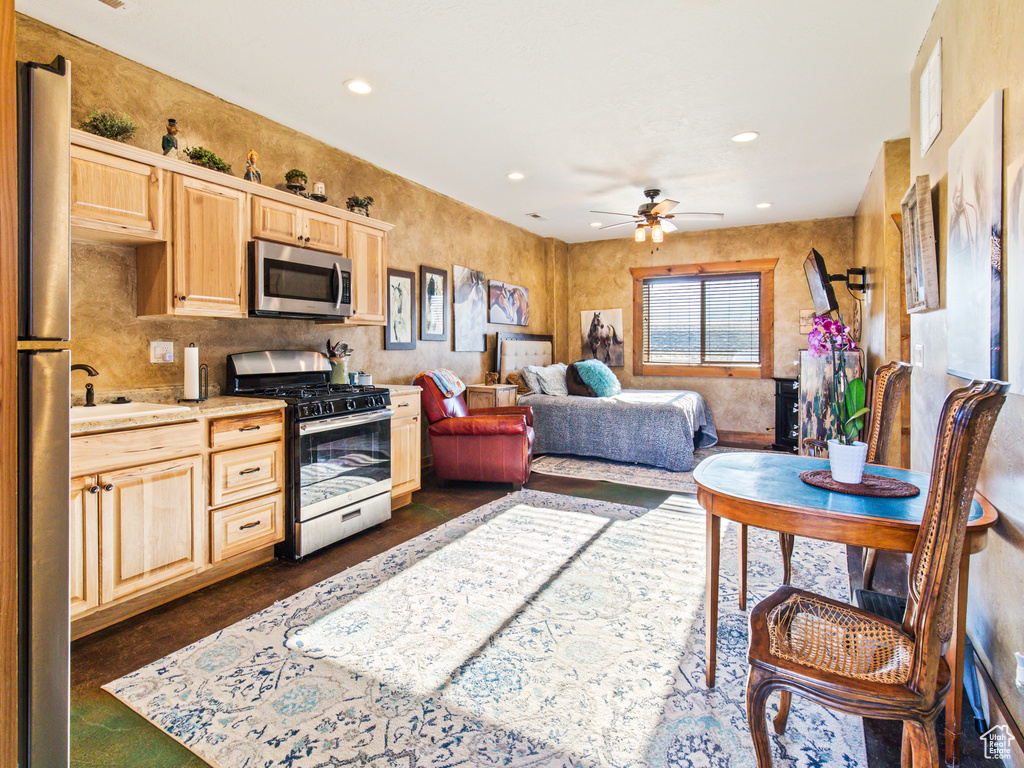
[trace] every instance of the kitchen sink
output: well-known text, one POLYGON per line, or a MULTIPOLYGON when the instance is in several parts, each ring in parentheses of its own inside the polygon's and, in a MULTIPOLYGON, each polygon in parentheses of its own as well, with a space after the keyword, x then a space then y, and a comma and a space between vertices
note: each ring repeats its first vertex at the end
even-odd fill
POLYGON ((180 405, 158 404, 139 402, 131 402, 127 403, 112 403, 100 404, 91 407, 83 406, 75 406, 70 409, 70 423, 98 420, 183 412, 190 410, 188 406, 180 405))

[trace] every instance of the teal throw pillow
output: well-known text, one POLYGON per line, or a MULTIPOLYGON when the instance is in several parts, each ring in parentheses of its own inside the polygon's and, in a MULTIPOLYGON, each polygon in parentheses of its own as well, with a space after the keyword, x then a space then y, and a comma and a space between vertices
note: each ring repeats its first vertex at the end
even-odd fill
POLYGON ((610 397, 621 393, 622 389, 621 385, 614 373, 605 363, 595 359, 578 361, 575 365, 578 373, 583 382, 592 389, 597 397, 610 397))

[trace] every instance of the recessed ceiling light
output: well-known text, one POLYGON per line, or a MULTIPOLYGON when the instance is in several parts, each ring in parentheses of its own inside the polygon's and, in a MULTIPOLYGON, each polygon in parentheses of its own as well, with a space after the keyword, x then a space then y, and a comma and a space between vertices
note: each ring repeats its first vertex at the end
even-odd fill
POLYGON ((602 226, 602 222, 591 222, 590 226, 596 228, 598 228, 602 226))
POLYGON ((758 138, 760 134, 755 131, 744 131, 732 136, 732 141, 740 143, 753 141, 758 138))
POLYGON ((756 207, 762 209, 766 209, 772 207, 773 203, 769 202, 763 202, 757 204, 756 207))
POLYGON ((523 173, 518 171, 514 171, 507 174, 507 178, 511 180, 521 180, 525 177, 523 173))
POLYGON ((359 94, 369 94, 372 90, 372 86, 366 81, 359 79, 348 79, 344 84, 351 92, 359 94))

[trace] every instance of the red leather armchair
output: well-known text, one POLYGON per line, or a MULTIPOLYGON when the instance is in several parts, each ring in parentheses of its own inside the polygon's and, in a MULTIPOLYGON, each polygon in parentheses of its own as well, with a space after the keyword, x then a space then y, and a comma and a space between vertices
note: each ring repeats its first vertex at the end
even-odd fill
POLYGON ((429 375, 420 375, 412 382, 420 387, 423 410, 429 424, 428 433, 431 444, 435 473, 439 480, 462 480, 512 483, 517 489, 528 480, 531 471, 534 437, 532 407, 518 406, 468 410, 462 394, 447 398, 429 375))

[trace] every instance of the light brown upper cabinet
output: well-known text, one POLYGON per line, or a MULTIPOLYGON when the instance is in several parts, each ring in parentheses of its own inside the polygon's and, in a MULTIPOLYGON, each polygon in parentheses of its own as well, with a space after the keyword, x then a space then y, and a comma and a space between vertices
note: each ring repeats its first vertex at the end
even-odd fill
POLYGON ((252 233, 253 237, 340 254, 346 254, 346 222, 342 219, 310 211, 258 196, 253 196, 252 203, 253 218, 252 225, 252 233))
POLYGON ((155 167, 72 144, 70 170, 70 224, 73 235, 95 239, 126 243, 145 243, 163 239, 163 171, 155 167))
POLYGON ((347 323, 366 325, 385 325, 386 305, 385 279, 387 269, 386 232, 359 223, 349 222, 348 229, 348 256, 352 261, 352 285, 353 315, 346 319, 347 323))
POLYGON ((246 245, 245 216, 246 194, 241 191, 183 175, 172 174, 171 237, 170 242, 138 247, 138 315, 244 317, 246 313, 246 290, 245 277, 246 245))

